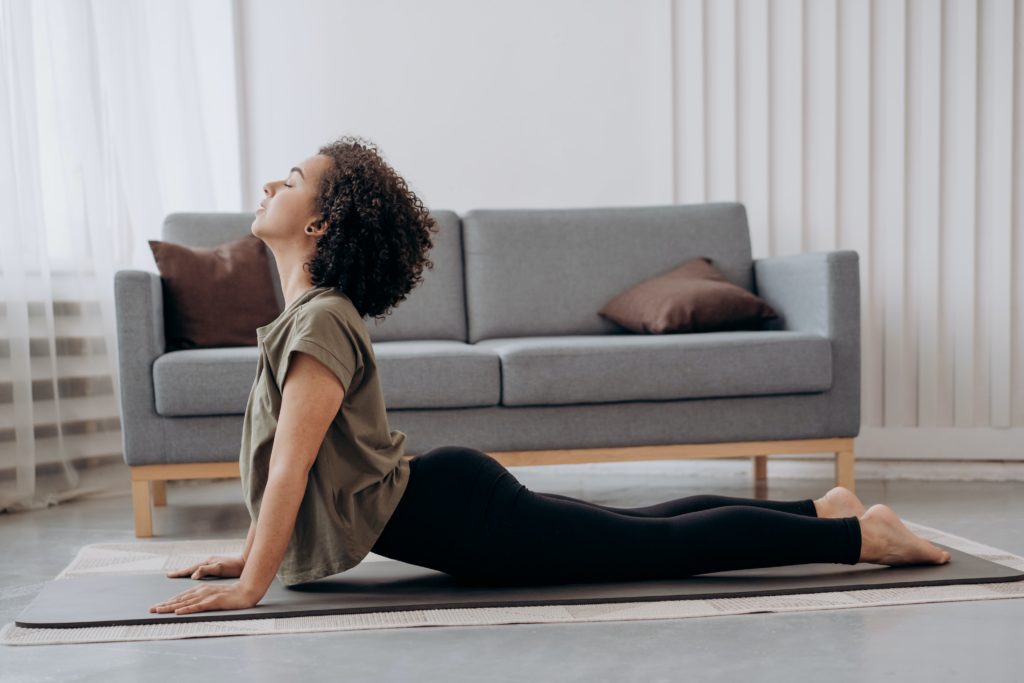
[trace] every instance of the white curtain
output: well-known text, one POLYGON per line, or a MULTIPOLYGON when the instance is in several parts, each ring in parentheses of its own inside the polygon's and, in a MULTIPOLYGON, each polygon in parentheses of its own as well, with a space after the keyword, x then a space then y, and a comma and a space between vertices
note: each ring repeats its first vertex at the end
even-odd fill
POLYGON ((0 337, 0 511, 24 511, 84 496, 130 495, 129 476, 122 454, 113 279, 119 269, 157 270, 146 240, 159 238, 163 218, 172 211, 239 211, 242 206, 233 0, 0 0, 0 337), (89 479, 90 464, 112 464, 117 476, 89 479))

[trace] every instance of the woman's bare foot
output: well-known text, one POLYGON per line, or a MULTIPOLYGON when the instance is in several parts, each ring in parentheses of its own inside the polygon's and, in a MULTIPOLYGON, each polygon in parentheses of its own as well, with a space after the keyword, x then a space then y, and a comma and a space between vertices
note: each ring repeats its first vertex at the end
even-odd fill
POLYGON ((906 527, 892 509, 882 504, 877 504, 870 507, 859 519, 861 527, 862 543, 860 562, 890 565, 917 564, 944 564, 950 560, 950 554, 915 534, 906 527))
POLYGON ((855 516, 859 517, 865 513, 865 507, 854 493, 845 487, 838 486, 833 488, 814 502, 818 517, 831 518, 851 517, 855 516))

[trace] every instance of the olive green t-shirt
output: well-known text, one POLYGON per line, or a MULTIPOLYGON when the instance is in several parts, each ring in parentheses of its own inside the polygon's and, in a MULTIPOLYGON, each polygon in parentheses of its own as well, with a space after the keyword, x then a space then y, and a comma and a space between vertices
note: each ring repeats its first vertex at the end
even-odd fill
POLYGON ((291 538, 276 576, 286 587, 342 572, 360 563, 371 549, 396 508, 409 482, 410 468, 404 449, 406 434, 390 429, 371 340, 364 322, 351 300, 336 288, 321 286, 309 289, 288 305, 274 321, 257 329, 259 355, 255 380, 246 406, 239 460, 244 499, 252 520, 256 522, 269 472, 271 455, 282 402, 281 386, 294 351, 313 355, 339 378, 345 390, 340 410, 330 424, 312 465, 291 538))

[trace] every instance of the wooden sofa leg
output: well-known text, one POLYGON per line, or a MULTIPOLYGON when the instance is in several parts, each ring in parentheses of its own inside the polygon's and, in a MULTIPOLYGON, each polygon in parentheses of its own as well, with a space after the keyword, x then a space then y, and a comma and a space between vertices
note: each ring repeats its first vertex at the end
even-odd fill
POLYGON ((752 457, 753 463, 754 498, 760 499, 764 499, 768 497, 767 484, 767 465, 768 455, 757 455, 752 457))
POLYGON ((152 513, 150 489, 150 482, 146 480, 132 480, 132 497, 136 538, 145 538, 153 536, 152 521, 152 513))
POLYGON ((167 506, 166 497, 166 482, 155 480, 151 482, 151 488, 153 503, 154 506, 167 506))
POLYGON ((854 453, 852 446, 850 448, 836 451, 835 466, 835 485, 844 487, 848 489, 852 492, 855 492, 854 453))
POLYGON ((753 471, 755 484, 760 483, 765 483, 767 479, 767 455, 758 455, 753 457, 753 471))

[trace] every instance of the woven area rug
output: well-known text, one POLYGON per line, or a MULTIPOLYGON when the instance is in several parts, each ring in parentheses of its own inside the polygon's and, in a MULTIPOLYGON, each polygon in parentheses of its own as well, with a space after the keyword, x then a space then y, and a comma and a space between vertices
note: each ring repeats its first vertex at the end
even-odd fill
MULTIPOLYGON (((620 602, 602 604, 554 605, 419 610, 242 620, 65 628, 20 628, 10 621, 0 629, 0 645, 31 645, 173 639, 198 637, 357 630, 422 626, 478 626, 523 623, 550 623, 668 619, 770 612, 789 612, 939 602, 1024 598, 1024 581, 994 583, 941 585, 731 598, 620 602)), ((213 555, 242 553, 245 539, 229 540, 148 541, 86 545, 54 580, 97 573, 126 574, 161 571, 187 566, 213 555)), ((1024 571, 1024 557, 903 519, 907 527, 924 538, 1004 566, 1024 571)), ((372 553, 363 561, 370 562, 386 559, 372 553)))

